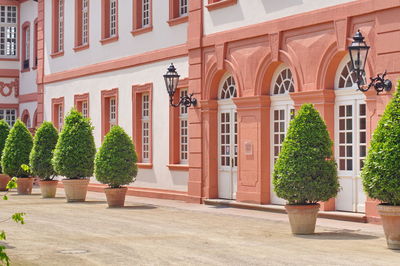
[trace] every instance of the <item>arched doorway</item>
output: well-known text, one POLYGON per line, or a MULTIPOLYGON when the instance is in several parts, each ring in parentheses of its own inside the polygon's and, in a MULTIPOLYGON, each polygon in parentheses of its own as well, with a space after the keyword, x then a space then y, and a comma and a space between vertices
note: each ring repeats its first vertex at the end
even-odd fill
POLYGON ((24 123, 28 129, 32 127, 30 118, 29 111, 25 109, 22 114, 21 117, 22 122, 24 122, 24 123))
POLYGON ((351 72, 351 63, 349 57, 345 57, 339 65, 336 75, 335 83, 335 157, 337 161, 339 180, 341 189, 336 198, 336 209, 342 211, 361 212, 365 212, 365 205, 366 197, 364 193, 360 176, 367 150, 366 135, 366 129, 367 121, 365 97, 363 93, 358 90, 355 84, 356 78, 355 74, 351 72))
POLYGON ((293 101, 288 93, 294 92, 294 82, 292 73, 289 67, 282 63, 277 69, 272 79, 271 88, 271 115, 270 119, 271 123, 270 130, 271 128, 271 141, 270 139, 271 147, 271 171, 270 175, 271 179, 271 185, 270 183, 271 190, 270 192, 271 198, 270 200, 272 204, 277 204, 281 205, 286 204, 286 201, 276 195, 272 182, 272 175, 275 163, 279 155, 290 121, 294 116, 295 110, 293 101))
POLYGON ((237 97, 237 92, 235 80, 232 75, 225 75, 222 80, 219 90, 218 99, 218 197, 226 199, 236 199, 237 185, 238 145, 238 139, 237 114, 236 107, 232 99, 233 98, 237 97))

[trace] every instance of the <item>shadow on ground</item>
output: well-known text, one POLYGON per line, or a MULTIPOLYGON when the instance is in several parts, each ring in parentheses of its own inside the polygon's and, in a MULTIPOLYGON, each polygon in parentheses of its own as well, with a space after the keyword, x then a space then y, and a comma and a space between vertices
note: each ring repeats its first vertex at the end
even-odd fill
POLYGON ((116 207, 117 208, 113 207, 108 207, 108 209, 129 209, 142 210, 151 209, 155 209, 158 207, 151 205, 135 205, 137 206, 132 206, 116 207))
POLYGON ((358 233, 354 231, 344 230, 334 230, 336 231, 320 232, 316 233, 312 235, 295 235, 295 237, 306 239, 321 240, 365 240, 376 239, 380 238, 378 236, 362 234, 358 233))

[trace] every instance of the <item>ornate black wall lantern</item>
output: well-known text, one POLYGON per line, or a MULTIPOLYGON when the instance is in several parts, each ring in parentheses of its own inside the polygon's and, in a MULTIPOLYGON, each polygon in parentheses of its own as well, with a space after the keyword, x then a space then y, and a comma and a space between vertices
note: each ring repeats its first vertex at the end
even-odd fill
POLYGON ((356 82, 359 90, 364 92, 369 90, 373 86, 377 92, 377 94, 385 90, 390 91, 392 87, 392 82, 385 78, 386 74, 386 70, 383 74, 378 74, 377 77, 370 78, 371 82, 367 85, 363 85, 363 76, 365 73, 365 65, 367 60, 368 52, 370 48, 366 43, 359 29, 354 36, 352 44, 348 47, 352 65, 352 71, 356 73, 356 78, 357 78, 356 82))
POLYGON ((191 105, 195 106, 197 102, 196 98, 192 98, 193 94, 185 95, 186 96, 181 96, 179 102, 175 104, 173 103, 174 95, 176 91, 178 84, 180 75, 176 72, 176 68, 174 67, 173 63, 171 63, 166 74, 164 75, 163 75, 168 93, 170 98, 170 105, 174 107, 177 107, 181 105, 188 107, 192 106, 191 105))

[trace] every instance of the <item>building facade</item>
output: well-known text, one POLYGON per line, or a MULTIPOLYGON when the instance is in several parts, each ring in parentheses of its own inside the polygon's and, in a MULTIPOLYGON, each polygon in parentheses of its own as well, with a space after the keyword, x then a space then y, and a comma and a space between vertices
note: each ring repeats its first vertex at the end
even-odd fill
MULTIPOLYGON (((271 174, 290 120, 303 103, 313 103, 325 121, 333 141, 340 179, 341 190, 336 198, 322 204, 322 209, 365 213, 370 220, 376 219, 375 202, 364 195, 360 178, 360 174, 373 130, 393 92, 377 94, 372 90, 365 93, 356 90, 354 74, 351 73, 347 48, 355 31, 360 30, 371 47, 366 68, 366 80, 386 70, 394 85, 400 73, 400 0, 290 0, 286 1, 244 0, 37 0, 0 0, 0 118, 5 118, 11 125, 18 116, 33 130, 43 121, 52 121, 58 129, 62 129, 65 114, 74 106, 92 121, 97 147, 111 126, 119 124, 132 136, 138 154, 140 170, 136 181, 128 190, 133 195, 177 199, 200 203, 205 199, 220 198, 259 204, 286 204, 272 192, 271 174), (172 61, 181 76, 175 99, 192 92, 198 103, 194 108, 171 108, 162 75, 172 61)), ((94 191, 103 188, 93 178, 90 186, 94 191)))

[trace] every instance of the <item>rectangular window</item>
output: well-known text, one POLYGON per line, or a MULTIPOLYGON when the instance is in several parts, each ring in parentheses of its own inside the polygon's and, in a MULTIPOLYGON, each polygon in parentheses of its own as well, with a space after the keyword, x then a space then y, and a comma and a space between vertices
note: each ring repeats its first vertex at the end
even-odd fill
POLYGON ((188 12, 188 0, 179 0, 179 15, 182 16, 186 16, 188 12))
POLYGON ((29 22, 25 22, 23 26, 22 27, 23 36, 22 37, 23 41, 22 62, 22 69, 25 70, 29 70, 30 64, 30 27, 29 22))
POLYGON ((33 67, 37 67, 38 63, 37 52, 38 33, 38 25, 37 18, 34 23, 34 30, 33 51, 33 67))
POLYGON ((62 130, 64 121, 64 97, 59 97, 61 98, 56 98, 52 99, 52 120, 55 127, 60 131, 62 130))
POLYGON ((102 139, 103 139, 105 135, 109 132, 112 127, 118 124, 118 88, 113 89, 101 91, 101 100, 102 110, 101 114, 102 120, 102 139))
POLYGON ((152 168, 152 83, 142 85, 136 85, 132 86, 132 90, 133 122, 133 140, 136 146, 139 164, 137 165, 141 168, 152 168))
POLYGON ((110 19, 109 29, 110 35, 109 37, 113 37, 116 36, 117 20, 117 5, 116 0, 110 0, 110 5, 109 9, 110 11, 109 15, 110 19))
POLYGON ((146 162, 145 163, 149 162, 150 138, 150 127, 149 106, 149 94, 145 93, 146 94, 142 94, 142 146, 142 162, 146 162))
MULTIPOLYGON (((188 162, 188 111, 186 106, 181 106, 180 109, 179 121, 180 127, 180 164, 187 164, 188 162)), ((180 97, 183 97, 187 95, 187 89, 184 89, 180 90, 180 97)))
POLYGON ((82 0, 82 8, 81 12, 82 20, 82 24, 81 29, 82 33, 81 38, 82 40, 81 45, 83 45, 88 44, 88 40, 89 24, 89 0, 82 0))
POLYGON ((64 45, 64 0, 53 0, 53 23, 52 27, 53 27, 52 31, 53 37, 53 53, 59 53, 63 51, 64 45))
POLYGON ((355 171, 359 173, 364 165, 364 162, 366 155, 367 148, 366 143, 366 104, 362 103, 355 104, 349 104, 339 105, 338 116, 338 136, 339 134, 338 143, 338 149, 339 171, 355 171))
POLYGON ((111 97, 109 100, 109 117, 110 127, 111 127, 117 124, 116 107, 116 99, 115 97, 111 97))
POLYGON ((142 27, 146 27, 150 25, 150 0, 142 0, 142 27))
POLYGON ((16 109, 0 109, 0 120, 3 119, 12 127, 15 124, 16 120, 16 109))
POLYGON ((58 7, 58 46, 58 51, 62 51, 63 50, 64 38, 64 0, 59 0, 58 7))
POLYGON ((17 53, 17 25, 18 27, 17 20, 17 6, 0 6, 0 57, 16 57, 17 53))
POLYGON ((293 119, 295 114, 295 110, 293 107, 289 106, 281 106, 283 107, 278 107, 273 110, 272 129, 273 139, 272 143, 273 143, 272 147, 273 151, 272 150, 273 156, 273 163, 275 163, 278 158, 280 152, 282 147, 282 144, 286 135, 287 129, 291 120, 293 119), (289 116, 287 115, 289 112, 289 116))
POLYGON ((88 103, 88 101, 82 101, 82 111, 81 111, 83 116, 86 118, 90 117, 89 116, 88 103))
POLYGON ((61 104, 59 104, 57 108, 58 108, 57 118, 58 122, 59 131, 61 131, 63 127, 64 117, 63 109, 63 105, 61 104))

